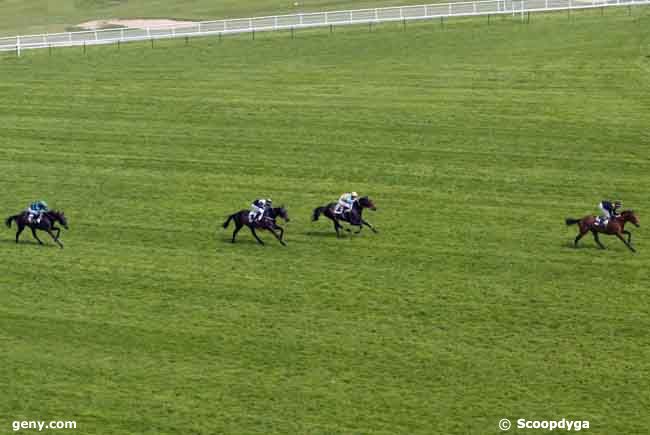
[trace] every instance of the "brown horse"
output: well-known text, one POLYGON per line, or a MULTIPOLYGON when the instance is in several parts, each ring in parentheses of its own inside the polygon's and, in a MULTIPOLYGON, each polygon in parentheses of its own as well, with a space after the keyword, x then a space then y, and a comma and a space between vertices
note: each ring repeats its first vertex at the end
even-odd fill
POLYGON ((11 222, 15 220, 17 225, 17 231, 15 239, 18 244, 20 234, 27 226, 31 229, 33 237, 37 240, 40 245, 44 244, 38 237, 35 230, 41 230, 47 232, 58 245, 63 249, 63 245, 59 238, 61 229, 55 226, 58 221, 67 231, 68 227, 67 221, 63 212, 55 211, 50 211, 43 213, 39 222, 31 221, 28 219, 29 213, 25 211, 19 214, 10 217, 5 220, 7 227, 11 228, 11 222), (52 233, 56 230, 56 236, 52 233))
POLYGON ((232 243, 234 243, 236 235, 244 225, 248 226, 256 240, 264 246, 264 242, 258 237, 255 228, 270 231, 282 245, 287 246, 283 239, 284 229, 276 224, 276 218, 280 217, 281 218, 288 222, 290 221, 287 211, 283 206, 280 207, 270 209, 265 216, 259 221, 251 221, 249 215, 249 210, 241 210, 229 216, 227 220, 222 225, 224 229, 227 228, 231 220, 234 220, 235 225, 235 229, 232 236, 232 243), (280 231, 279 235, 275 232, 276 228, 280 231))
MULTIPOLYGON (((354 226, 358 226, 359 230, 354 233, 360 233, 364 225, 369 227, 374 233, 378 232, 371 224, 363 219, 362 214, 365 208, 375 211, 376 207, 373 201, 369 197, 365 196, 354 201, 352 208, 349 212, 340 214, 335 213, 337 203, 333 202, 321 207, 318 207, 313 210, 312 217, 312 221, 317 221, 322 213, 332 221, 338 238, 340 236, 339 230, 344 228, 340 223, 341 220, 354 226)), ((349 233, 351 229, 345 228, 349 233)))
POLYGON ((595 216, 588 216, 578 219, 567 218, 565 221, 567 225, 579 224, 579 233, 574 241, 574 246, 577 246, 578 241, 586 234, 591 231, 597 244, 600 248, 605 249, 605 246, 600 242, 598 234, 601 233, 608 235, 616 235, 632 252, 636 252, 631 243, 631 233, 624 228, 626 223, 630 222, 637 227, 640 227, 638 219, 633 210, 625 210, 619 216, 609 219, 606 226, 599 225, 595 216), (627 234, 627 240, 622 236, 627 234))

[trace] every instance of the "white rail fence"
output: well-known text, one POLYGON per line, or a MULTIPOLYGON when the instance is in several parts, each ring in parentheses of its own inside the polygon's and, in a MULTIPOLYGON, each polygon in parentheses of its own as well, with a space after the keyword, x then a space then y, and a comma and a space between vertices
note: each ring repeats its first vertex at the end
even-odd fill
POLYGON ((15 51, 19 56, 22 50, 42 48, 105 44, 124 42, 148 40, 269 31, 397 21, 423 20, 427 19, 508 14, 519 15, 523 18, 525 13, 623 6, 650 5, 650 0, 487 0, 479 1, 394 7, 284 15, 199 22, 188 24, 157 26, 146 28, 117 28, 72 32, 6 37, 0 38, 0 51, 15 51))

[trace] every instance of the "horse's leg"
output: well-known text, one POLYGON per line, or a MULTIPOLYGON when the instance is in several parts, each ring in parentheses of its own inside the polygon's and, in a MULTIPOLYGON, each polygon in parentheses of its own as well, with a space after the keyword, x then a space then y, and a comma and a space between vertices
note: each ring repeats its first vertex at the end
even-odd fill
POLYGON ((234 229, 231 242, 233 243, 235 242, 235 238, 237 234, 241 229, 244 226, 237 222, 236 221, 235 229, 234 229))
POLYGON ((336 221, 333 221, 335 231, 337 235, 337 238, 340 237, 339 227, 336 221))
POLYGON ((283 240, 284 230, 282 227, 276 224, 274 228, 280 230, 280 240, 283 240))
POLYGON ((282 239, 282 237, 275 232, 273 228, 269 228, 269 230, 283 246, 286 246, 286 244, 282 239))
POLYGON ((58 240, 60 236, 60 232, 61 232, 60 228, 56 227, 54 227, 53 225, 52 230, 55 230, 57 232, 56 235, 56 239, 58 240))
POLYGON ((606 248, 601 242, 597 231, 592 229, 591 231, 596 242, 601 249, 606 249, 606 248))
POLYGON ((627 235, 628 237, 627 239, 628 243, 631 243, 631 239, 632 235, 629 231, 625 230, 623 231, 622 232, 622 233, 627 235))
POLYGON ((47 230, 45 230, 52 238, 54 241, 54 242, 58 244, 61 249, 63 249, 63 245, 62 242, 59 241, 57 237, 56 238, 50 229, 47 230))
POLYGON ((333 220, 335 229, 337 234, 337 237, 341 237, 340 230, 345 228, 340 224, 341 223, 337 220, 335 219, 333 220))
POLYGON ((366 221, 362 219, 362 221, 361 219, 362 224, 367 226, 375 233, 377 233, 378 232, 373 225, 366 221))
POLYGON ((20 224, 19 223, 16 235, 16 243, 20 242, 19 241, 19 237, 20 235, 23 231, 25 227, 24 225, 20 224))
POLYGON ((250 226, 251 231, 256 240, 262 245, 264 245, 264 243, 258 236, 255 230, 254 226, 250 226))
POLYGON ((31 230, 34 238, 37 240, 40 245, 43 245, 43 243, 38 237, 36 233, 36 231, 34 227, 30 227, 31 230))
POLYGON ((579 233, 574 240, 574 246, 577 247, 578 241, 589 231, 582 231, 582 228, 580 228, 580 232, 579 233))
POLYGON ((615 233, 616 236, 629 248, 632 252, 636 252, 636 251, 625 239, 621 233, 615 233))

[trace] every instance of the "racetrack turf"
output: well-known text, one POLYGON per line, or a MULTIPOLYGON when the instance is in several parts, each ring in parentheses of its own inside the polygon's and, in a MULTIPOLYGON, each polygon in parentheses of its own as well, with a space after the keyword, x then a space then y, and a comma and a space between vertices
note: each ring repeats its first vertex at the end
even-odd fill
POLYGON ((97 47, 25 52, 24 57, 0 56, 0 216, 9 216, 39 197, 67 213, 71 229, 62 236, 66 249, 35 245, 28 234, 15 246, 11 229, 0 233, 0 432, 10 432, 12 420, 77 420, 76 434, 494 434, 501 418, 590 420, 589 434, 645 434, 649 425, 649 327, 647 215, 649 164, 650 39, 648 11, 636 8, 629 17, 626 10, 533 16, 529 25, 501 17, 488 25, 484 19, 399 25, 299 32, 293 41, 287 33, 194 40, 97 47), (569 246, 577 230, 564 227, 564 218, 592 214, 603 197, 619 198, 640 215, 641 229, 633 228, 636 256, 611 237, 602 239, 609 248, 601 252, 587 236, 578 250, 569 246), (286 249, 264 234, 267 246, 259 247, 245 229, 234 246, 220 225, 228 214, 245 207, 257 196, 269 196, 290 208, 286 249), (310 211, 350 189, 372 196, 379 210, 366 216, 379 230, 337 240, 329 222, 310 222, 310 211))

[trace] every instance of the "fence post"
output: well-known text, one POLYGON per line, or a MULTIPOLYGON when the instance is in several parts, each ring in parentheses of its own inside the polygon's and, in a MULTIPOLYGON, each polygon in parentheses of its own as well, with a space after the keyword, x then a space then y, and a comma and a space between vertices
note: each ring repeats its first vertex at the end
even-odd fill
POLYGON ((95 42, 96 41, 98 40, 98 35, 97 31, 94 31, 95 42))
POLYGON ((20 57, 21 55, 21 47, 20 36, 17 36, 16 39, 16 46, 17 56, 20 57))
POLYGON ((68 38, 69 42, 72 42, 72 33, 70 32, 68 32, 68 38))
POLYGON ((201 22, 199 22, 198 25, 198 33, 200 34, 202 31, 201 26, 201 22))
POLYGON ((120 31, 120 40, 124 40, 124 29, 123 27, 120 31))

